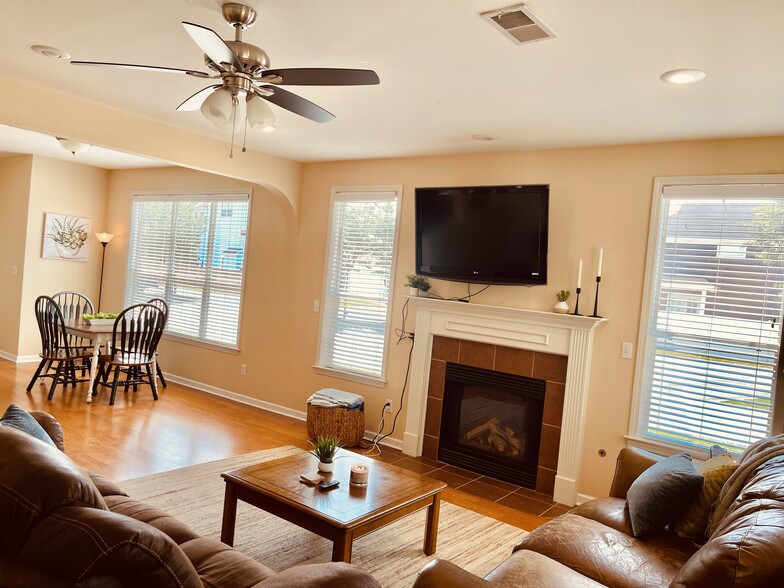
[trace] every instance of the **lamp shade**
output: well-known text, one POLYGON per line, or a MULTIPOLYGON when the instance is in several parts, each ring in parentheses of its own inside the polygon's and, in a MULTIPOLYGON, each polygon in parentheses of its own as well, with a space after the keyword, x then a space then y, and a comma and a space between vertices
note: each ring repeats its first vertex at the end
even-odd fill
POLYGON ((200 109, 203 115, 214 124, 217 126, 221 126, 231 122, 233 102, 231 92, 225 88, 220 88, 212 93, 203 103, 200 109))
POLYGON ((106 244, 110 242, 111 240, 115 235, 114 234, 104 233, 95 233, 95 235, 101 243, 106 244))
POLYGON ((270 126, 275 123, 275 117, 271 109, 265 100, 255 95, 249 95, 246 106, 247 110, 247 118, 249 125, 253 128, 259 126, 263 127, 270 126))
POLYGON ((87 151, 92 145, 85 143, 70 139, 60 137, 56 137, 56 138, 62 147, 74 155, 87 151))

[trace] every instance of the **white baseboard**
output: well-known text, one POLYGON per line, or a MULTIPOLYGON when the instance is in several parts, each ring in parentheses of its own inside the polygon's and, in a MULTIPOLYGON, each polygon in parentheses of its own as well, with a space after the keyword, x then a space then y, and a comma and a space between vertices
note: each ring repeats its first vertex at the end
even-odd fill
POLYGON ((4 351, 0 350, 0 358, 10 361, 14 363, 27 363, 40 362, 41 359, 39 355, 18 356, 4 351))
MULTIPOLYGON (((164 376, 166 380, 192 388, 210 394, 224 398, 243 404, 251 406, 293 418, 302 421, 306 421, 306 412, 293 409, 287 407, 250 397, 228 390, 209 385, 196 381, 164 372, 164 376)), ((386 438, 379 444, 396 449, 402 449, 402 442, 396 439, 390 438, 386 438)), ((369 441, 375 437, 376 433, 372 431, 366 430, 364 436, 365 439, 369 441)))
POLYGON ((594 497, 592 496, 587 495, 578 493, 576 497, 576 503, 579 505, 594 499, 594 497))

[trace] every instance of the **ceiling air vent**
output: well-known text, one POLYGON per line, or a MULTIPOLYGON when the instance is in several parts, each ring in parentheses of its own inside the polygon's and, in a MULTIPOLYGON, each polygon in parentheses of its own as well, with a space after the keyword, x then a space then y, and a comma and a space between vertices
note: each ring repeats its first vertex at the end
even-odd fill
POLYGON ((500 30, 510 39, 517 44, 521 44, 549 39, 557 36, 554 31, 537 18, 523 3, 505 8, 488 11, 480 15, 500 30))

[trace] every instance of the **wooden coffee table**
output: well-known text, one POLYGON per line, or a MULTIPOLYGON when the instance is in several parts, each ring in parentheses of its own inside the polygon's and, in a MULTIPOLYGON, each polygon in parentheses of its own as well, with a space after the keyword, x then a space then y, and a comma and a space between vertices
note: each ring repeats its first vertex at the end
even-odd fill
POLYGON ((424 553, 431 556, 436 550, 441 491, 447 484, 341 449, 332 474, 321 474, 330 479, 339 479, 339 487, 324 491, 299 482, 300 474, 317 474, 317 459, 307 452, 262 463, 222 474, 226 484, 221 540, 231 546, 234 540, 237 501, 241 500, 333 541, 332 561, 351 562, 353 540, 423 508, 428 509, 424 535, 424 553), (369 469, 369 481, 366 487, 351 486, 349 482, 350 466, 357 463, 366 464, 369 469))

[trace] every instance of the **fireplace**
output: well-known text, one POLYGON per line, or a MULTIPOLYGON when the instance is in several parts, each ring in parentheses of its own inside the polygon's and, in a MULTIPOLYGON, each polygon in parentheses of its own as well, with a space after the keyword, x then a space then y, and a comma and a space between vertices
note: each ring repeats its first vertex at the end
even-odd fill
POLYGON ((438 454, 438 460, 492 477, 535 489, 537 475, 546 385, 544 380, 448 362, 445 371, 445 381, 438 454))

